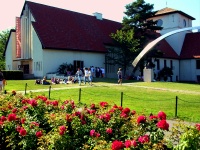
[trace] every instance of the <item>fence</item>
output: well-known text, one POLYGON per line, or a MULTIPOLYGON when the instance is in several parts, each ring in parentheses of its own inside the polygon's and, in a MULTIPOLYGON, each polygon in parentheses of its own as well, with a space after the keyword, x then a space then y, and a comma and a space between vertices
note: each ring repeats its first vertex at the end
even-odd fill
MULTIPOLYGON (((152 104, 156 105, 157 101, 159 103, 170 102, 169 105, 170 110, 173 106, 174 108, 174 117, 177 118, 178 118, 178 108, 181 108, 183 105, 178 104, 181 102, 182 103, 187 103, 187 105, 192 103, 194 105, 199 104, 199 108, 200 106, 200 101, 196 102, 193 101, 191 102, 187 100, 181 99, 180 97, 176 96, 176 97, 169 99, 163 99, 162 101, 160 100, 161 101, 155 100, 156 101, 152 100, 151 99, 152 104), (175 104, 174 105, 174 106, 171 105, 175 104)), ((137 99, 137 101, 141 101, 141 98, 139 97, 135 97, 131 95, 129 95, 123 92, 120 92, 120 97, 116 97, 116 99, 118 99, 121 106, 123 106, 124 101, 133 100, 134 98, 135 102, 137 99)), ((82 96, 83 94, 90 95, 92 96, 90 97, 98 96, 102 96, 97 93, 93 93, 88 90, 83 90, 83 88, 79 88, 77 91, 78 99, 79 104, 82 100, 82 96)), ((51 99, 51 96, 52 88, 53 87, 49 86, 48 93, 48 98, 51 99)), ((27 86, 28 86, 26 83, 25 88, 25 94, 27 94, 27 86)), ((103 95, 104 97, 107 96, 112 96, 108 94, 105 95, 103 95)), ((145 102, 145 100, 142 101, 145 102)))

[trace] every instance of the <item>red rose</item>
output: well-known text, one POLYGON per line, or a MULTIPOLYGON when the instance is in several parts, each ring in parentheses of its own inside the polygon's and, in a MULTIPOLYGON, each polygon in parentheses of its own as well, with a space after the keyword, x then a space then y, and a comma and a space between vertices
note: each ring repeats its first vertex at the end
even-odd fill
POLYGON ((137 122, 138 124, 143 123, 147 122, 146 121, 146 117, 144 116, 139 116, 137 120, 137 122))
POLYGON ((140 136, 138 140, 140 143, 145 144, 143 143, 148 143, 149 141, 149 136, 147 135, 143 135, 145 136, 140 136))
POLYGON ((126 148, 130 148, 131 146, 131 140, 126 140, 124 144, 126 148))
POLYGON ((195 127, 196 125, 196 129, 200 131, 200 124, 196 124, 195 127))
POLYGON ((32 107, 33 105, 33 107, 38 105, 37 101, 34 99, 32 100, 30 100, 29 103, 32 107))
POLYGON ((167 120, 161 120, 157 123, 157 127, 163 129, 163 130, 167 130, 168 132, 169 128, 169 124, 165 121, 167 120))
POLYGON ((100 106, 104 108, 104 107, 108 106, 108 103, 106 102, 100 102, 100 106))
POLYGON ((131 143, 132 146, 135 147, 137 146, 137 142, 134 140, 132 140, 131 143))
POLYGON ((105 133, 112 134, 112 128, 107 128, 106 131, 107 132, 105 133))
POLYGON ((0 121, 4 122, 5 121, 7 120, 5 116, 1 116, 0 121))
POLYGON ((95 136, 95 130, 94 129, 90 131, 90 136, 95 136))
POLYGON ((26 118, 22 118, 21 121, 22 124, 24 124, 26 120, 26 118))
POLYGON ((123 113, 128 114, 130 113, 130 109, 128 108, 126 108, 122 110, 123 113))
POLYGON ((36 135, 38 138, 42 136, 42 134, 43 136, 42 131, 38 131, 37 130, 36 135))
POLYGON ((158 118, 162 120, 166 120, 166 114, 164 112, 160 111, 157 116, 158 116, 158 118))
POLYGON ((124 146, 123 142, 116 140, 112 142, 112 150, 120 150, 124 148, 124 146))
POLYGON ((59 130, 65 132, 66 131, 66 127, 65 126, 61 126, 60 125, 59 130))
POLYGON ((19 132, 21 136, 25 136, 27 133, 25 129, 23 128, 21 128, 19 132))
POLYGON ((12 113, 13 114, 9 114, 8 117, 8 121, 12 121, 16 120, 16 114, 12 113))
POLYGON ((56 100, 52 102, 53 107, 54 106, 58 106, 58 100, 57 102, 56 100))

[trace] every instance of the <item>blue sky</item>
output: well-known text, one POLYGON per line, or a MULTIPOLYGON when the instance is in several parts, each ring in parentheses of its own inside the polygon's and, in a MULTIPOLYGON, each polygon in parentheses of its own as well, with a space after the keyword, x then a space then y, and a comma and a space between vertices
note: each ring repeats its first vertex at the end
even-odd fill
MULTIPOLYGON (((125 5, 132 3, 135 0, 29 0, 34 2, 48 5, 61 8, 78 12, 91 15, 95 12, 99 12, 103 14, 103 18, 116 21, 121 22, 123 18, 125 9, 125 5)), ((200 0, 149 0, 145 0, 146 3, 149 3, 154 4, 154 9, 157 10, 161 9, 167 7, 165 6, 175 9, 180 10, 197 19, 193 21, 193 26, 200 26, 200 0)), ((11 28, 15 27, 15 17, 20 16, 23 5, 25 1, 26 0, 2 0, 0 7, 0 32, 11 28)))

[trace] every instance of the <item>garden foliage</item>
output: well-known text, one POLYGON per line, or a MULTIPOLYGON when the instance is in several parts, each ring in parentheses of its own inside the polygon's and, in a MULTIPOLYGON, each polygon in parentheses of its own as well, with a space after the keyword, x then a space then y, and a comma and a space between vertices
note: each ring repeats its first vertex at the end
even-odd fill
POLYGON ((145 149, 195 149, 200 149, 200 124, 196 124, 196 126, 192 126, 182 127, 180 131, 176 128, 173 130, 172 139, 166 138, 165 133, 169 132, 169 125, 166 120, 167 117, 165 113, 161 111, 156 115, 150 114, 150 116, 146 116, 142 114, 138 114, 133 110, 115 105, 116 104, 111 105, 106 102, 101 102, 98 104, 92 104, 89 106, 82 104, 75 104, 73 100, 57 101, 59 100, 50 100, 44 96, 25 96, 14 91, 11 93, 0 95, 0 132, 1 138, 0 145, 0 149, 10 149, 15 150, 22 149, 26 150, 34 149, 57 150, 92 150, 107 150, 138 149, 136 150, 145 149), (177 137, 179 133, 181 136, 177 137))

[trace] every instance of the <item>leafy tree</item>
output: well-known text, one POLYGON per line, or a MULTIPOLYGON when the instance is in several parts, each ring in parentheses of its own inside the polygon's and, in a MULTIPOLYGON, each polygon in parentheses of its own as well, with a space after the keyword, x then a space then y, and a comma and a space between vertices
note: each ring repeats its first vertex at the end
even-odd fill
POLYGON ((118 48, 112 48, 108 50, 108 54, 106 56, 107 61, 105 61, 111 65, 118 65, 122 67, 123 69, 124 75, 127 69, 131 64, 130 62, 133 60, 133 57, 137 56, 137 51, 138 51, 136 47, 138 46, 138 40, 136 39, 134 39, 134 31, 132 30, 125 31, 121 30, 117 30, 116 33, 112 33, 111 36, 114 40, 117 47, 118 48))
POLYGON ((10 31, 9 30, 5 30, 5 31, 0 32, 0 69, 3 69, 1 70, 5 69, 5 59, 3 55, 5 50, 6 43, 8 39, 10 31))
MULTIPOLYGON (((141 51, 147 43, 148 41, 156 38, 154 33, 153 35, 152 33, 153 31, 162 29, 162 27, 157 26, 157 21, 153 21, 151 18, 155 15, 156 11, 153 11, 154 7, 153 8, 153 4, 145 3, 145 1, 143 0, 137 0, 132 3, 127 5, 126 6, 126 17, 123 18, 122 25, 122 29, 114 34, 111 34, 111 37, 118 43, 117 46, 121 48, 117 52, 116 48, 115 50, 111 50, 110 53, 115 53, 114 57, 113 58, 109 57, 110 61, 112 59, 115 64, 123 65, 121 66, 124 67, 124 68, 126 72, 126 67, 131 65, 131 63, 141 51)), ((140 70, 142 70, 144 66, 144 60, 140 65, 140 70)))

